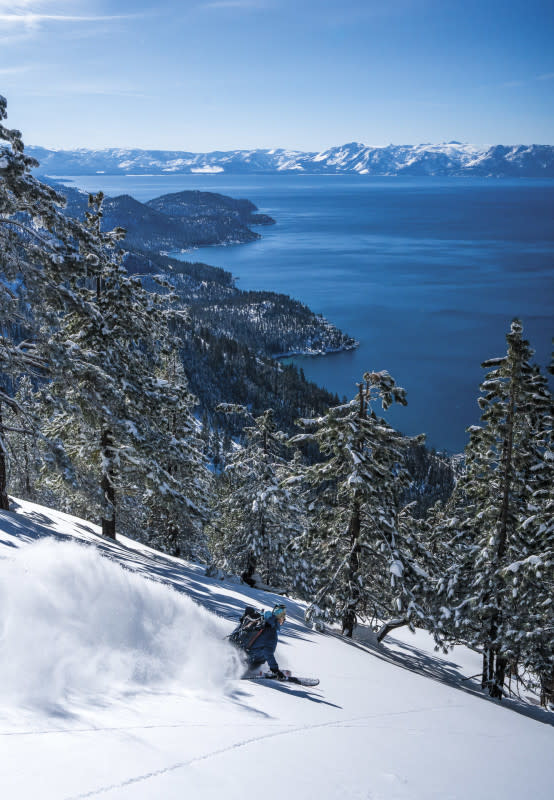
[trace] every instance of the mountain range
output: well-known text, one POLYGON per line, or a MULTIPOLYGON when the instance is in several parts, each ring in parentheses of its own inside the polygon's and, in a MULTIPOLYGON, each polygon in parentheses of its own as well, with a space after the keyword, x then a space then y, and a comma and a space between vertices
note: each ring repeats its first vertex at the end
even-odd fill
POLYGON ((306 152, 284 149, 268 149, 217 151, 206 153, 112 148, 100 149, 54 150, 31 146, 26 149, 40 164, 37 173, 52 175, 108 174, 135 175, 247 173, 355 174, 377 176, 411 175, 418 176, 547 177, 554 177, 554 145, 498 145, 483 147, 453 141, 447 143, 374 147, 354 142, 331 148, 321 152, 306 152))

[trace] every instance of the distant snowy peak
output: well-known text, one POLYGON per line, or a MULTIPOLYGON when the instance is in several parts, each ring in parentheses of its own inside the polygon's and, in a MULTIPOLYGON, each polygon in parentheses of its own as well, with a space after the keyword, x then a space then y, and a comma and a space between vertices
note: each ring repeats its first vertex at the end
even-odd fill
POLYGON ((29 147, 27 152, 40 162, 39 173, 52 175, 109 174, 159 175, 174 174, 261 173, 354 174, 380 176, 408 175, 421 176, 457 176, 470 175, 494 177, 554 177, 554 145, 500 145, 481 147, 453 141, 447 143, 372 147, 355 141, 317 153, 282 149, 218 151, 207 153, 193 153, 181 151, 162 151, 114 148, 102 150, 49 150, 39 147, 29 147))
POLYGON ((335 147, 316 155, 312 160, 327 171, 342 172, 356 172, 360 174, 385 175, 395 175, 403 173, 439 175, 454 174, 465 168, 470 159, 484 151, 472 145, 463 145, 458 143, 409 145, 403 146, 372 147, 353 142, 339 147, 335 147))

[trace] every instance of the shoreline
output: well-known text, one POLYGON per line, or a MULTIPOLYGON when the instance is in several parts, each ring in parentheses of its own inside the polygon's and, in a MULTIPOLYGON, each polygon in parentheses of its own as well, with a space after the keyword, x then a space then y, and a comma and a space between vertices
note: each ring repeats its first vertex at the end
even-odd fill
POLYGON ((353 344, 345 345, 340 347, 314 350, 297 350, 284 353, 275 354, 270 357, 276 360, 280 360, 302 356, 309 357, 318 357, 342 353, 355 350, 360 346, 360 342, 356 340, 353 344))

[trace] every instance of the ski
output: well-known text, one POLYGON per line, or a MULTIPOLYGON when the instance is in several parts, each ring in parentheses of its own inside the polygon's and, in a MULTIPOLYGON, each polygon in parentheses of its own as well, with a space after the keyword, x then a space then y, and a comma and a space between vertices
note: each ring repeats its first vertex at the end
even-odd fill
POLYGON ((288 682, 308 687, 316 687, 321 682, 316 678, 293 676, 289 670, 282 670, 285 676, 284 680, 280 680, 272 673, 266 672, 262 672, 246 675, 244 679, 253 680, 270 680, 282 683, 288 682))

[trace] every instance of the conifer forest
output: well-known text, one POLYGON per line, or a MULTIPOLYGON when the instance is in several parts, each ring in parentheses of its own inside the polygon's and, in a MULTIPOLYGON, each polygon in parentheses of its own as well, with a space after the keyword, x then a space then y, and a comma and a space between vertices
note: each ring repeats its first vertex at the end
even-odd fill
POLYGON ((26 154, 21 133, 7 126, 7 101, 0 96, 0 508, 9 510, 12 495, 98 522, 111 540, 123 534, 167 553, 201 562, 210 575, 235 575, 250 586, 267 587, 307 602, 306 620, 319 629, 337 622, 344 637, 352 637, 358 620, 372 624, 380 641, 398 626, 428 629, 440 649, 463 643, 482 655, 482 690, 500 700, 516 680, 538 688, 544 707, 554 700, 554 468, 552 362, 546 372, 537 365, 521 319, 506 320, 505 352, 491 353, 476 391, 481 423, 470 428, 466 451, 456 457, 426 449, 424 436, 405 436, 382 417, 392 405, 405 406, 410 398, 386 369, 361 373, 349 397, 338 397, 308 381, 300 369, 279 359, 289 353, 321 353, 356 347, 355 341, 301 303, 281 293, 240 291, 225 270, 162 255, 180 230, 178 246, 200 241, 250 240, 249 224, 272 224, 251 205, 207 193, 140 204, 128 197, 113 201, 99 193, 88 196, 35 177, 36 161, 26 154))

